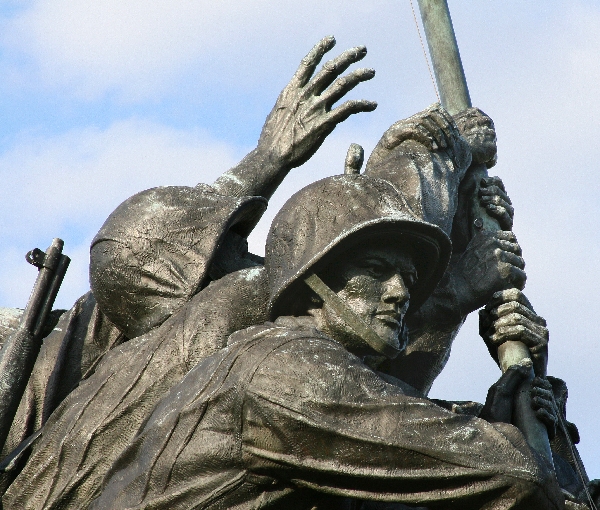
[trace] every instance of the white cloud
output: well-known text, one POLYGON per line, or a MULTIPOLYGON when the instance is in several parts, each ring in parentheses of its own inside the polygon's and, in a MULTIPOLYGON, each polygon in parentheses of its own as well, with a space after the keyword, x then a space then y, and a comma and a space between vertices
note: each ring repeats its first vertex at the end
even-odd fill
POLYGON ((42 74, 49 82, 72 86, 81 94, 93 95, 127 86, 130 93, 143 96, 167 79, 204 51, 212 49, 211 38, 206 35, 220 25, 214 17, 215 11, 207 7, 208 2, 131 0, 83 1, 54 0, 35 2, 8 26, 6 39, 12 46, 22 50, 36 59, 42 74))
POLYGON ((0 250, 0 281, 5 282, 0 293, 0 303, 5 306, 16 306, 23 302, 31 287, 26 281, 29 268, 24 262, 23 255, 36 245, 44 250, 54 236, 65 239, 65 252, 73 257, 73 265, 68 273, 67 281, 74 294, 63 289, 60 296, 72 302, 87 284, 87 252, 90 240, 108 215, 121 201, 140 190, 159 185, 194 185, 198 182, 210 182, 238 160, 238 150, 201 132, 185 132, 139 120, 130 120, 117 123, 104 130, 89 128, 46 139, 23 136, 19 143, 0 157, 0 178, 4 184, 0 191, 1 214, 0 233, 7 248, 0 250), (79 283, 75 283, 75 273, 79 283))
POLYGON ((113 91, 129 101, 159 96, 178 77, 201 63, 203 72, 210 72, 215 62, 225 59, 239 68, 252 69, 259 76, 266 61, 258 52, 275 44, 287 53, 293 47, 306 48, 306 41, 315 41, 340 24, 341 18, 350 14, 371 13, 380 5, 390 1, 374 2, 367 6, 358 1, 344 2, 340 0, 324 3, 312 0, 300 5, 296 1, 256 0, 241 0, 234 3, 184 0, 107 0, 100 2, 89 0, 34 0, 19 15, 5 21, 2 40, 5 46, 31 59, 32 66, 26 73, 39 72, 44 82, 52 87, 65 87, 82 97, 94 98, 113 91))
POLYGON ((115 123, 107 129, 87 128, 50 138, 22 137, 14 147, 0 156, 0 176, 6 184, 0 191, 5 216, 20 217, 20 225, 5 223, 0 228, 3 236, 18 236, 23 226, 39 223, 36 231, 62 227, 64 222, 86 225, 91 219, 105 216, 122 200, 136 191, 157 185, 176 184, 192 184, 212 180, 234 163, 236 150, 202 132, 179 131, 146 121, 134 119, 115 123))

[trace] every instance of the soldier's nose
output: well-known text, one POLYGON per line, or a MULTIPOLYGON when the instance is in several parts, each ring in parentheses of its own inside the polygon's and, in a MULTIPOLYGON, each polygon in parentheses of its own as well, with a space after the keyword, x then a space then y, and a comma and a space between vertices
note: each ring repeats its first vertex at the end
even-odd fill
POLYGON ((386 303, 391 303, 398 304, 401 309, 408 301, 410 297, 409 290, 400 274, 396 274, 384 283, 384 291, 381 299, 386 303))

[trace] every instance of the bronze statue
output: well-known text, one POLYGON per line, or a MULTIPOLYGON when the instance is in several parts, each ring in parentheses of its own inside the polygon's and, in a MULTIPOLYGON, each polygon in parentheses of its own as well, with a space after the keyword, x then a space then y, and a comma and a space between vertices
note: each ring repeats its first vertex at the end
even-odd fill
POLYGON ((473 188, 465 176, 472 161, 489 166, 496 160, 495 133, 491 119, 475 108, 453 118, 437 104, 389 128, 369 159, 364 176, 359 174, 362 158, 354 147, 347 161, 347 175, 324 179, 295 194, 278 214, 268 239, 266 261, 248 252, 246 238, 266 208, 267 200, 290 169, 309 159, 336 125, 352 114, 376 108, 372 101, 350 101, 332 110, 332 105, 360 82, 372 78, 375 71, 361 69, 339 76, 367 53, 363 46, 346 51, 314 74, 319 61, 335 42, 326 37, 307 55, 267 119, 257 148, 211 186, 152 188, 129 198, 111 214, 91 245, 91 291, 67 313, 45 343, 3 449, 9 467, 3 475, 5 508, 142 508, 146 507, 269 508, 403 508, 403 504, 442 508, 564 508, 560 487, 573 495, 583 489, 556 422, 563 416, 567 389, 560 380, 535 379, 531 407, 554 439, 555 471, 525 441, 532 439, 511 426, 513 397, 529 368, 513 367, 491 388, 486 405, 430 401, 425 397, 446 362, 453 339, 468 313, 486 305, 481 331, 493 357, 508 339, 526 342, 539 376, 545 376, 548 330, 521 292, 526 279, 520 245, 511 231, 513 207, 498 177, 481 182, 478 199, 503 230, 471 235, 466 211, 473 188))
MULTIPOLYGON (((247 254, 246 237, 258 221, 266 206, 267 200, 290 170, 309 159, 338 124, 353 114, 374 109, 377 103, 364 100, 347 102, 332 109, 333 104, 361 82, 373 78, 374 70, 358 69, 341 76, 350 65, 364 58, 366 50, 363 46, 349 49, 314 73, 321 59, 335 44, 334 37, 326 37, 317 44, 302 61, 295 75, 280 95, 263 128, 257 148, 210 186, 157 188, 143 192, 129 199, 113 213, 94 240, 91 252, 92 264, 90 272, 93 293, 84 294, 62 317, 56 329, 46 338, 1 454, 6 456, 44 424, 54 410, 77 384, 94 372, 99 361, 107 352, 162 323, 173 311, 187 302, 211 281, 242 268, 261 264, 261 258, 247 254)), ((263 320, 262 307, 248 311, 250 324, 240 317, 223 318, 223 323, 232 322, 218 333, 226 336, 235 330, 263 320)), ((251 293, 261 289, 261 271, 249 273, 251 279, 232 284, 239 294, 230 291, 230 297, 244 303, 244 289, 251 293)))
MULTIPOLYGON (((359 175, 326 178, 298 192, 286 203, 273 222, 267 243, 266 263, 270 289, 269 316, 274 322, 240 331, 230 337, 227 348, 205 359, 162 399, 145 425, 112 468, 91 508, 191 508, 355 508, 348 505, 370 500, 425 505, 431 508, 521 508, 525 509, 562 508, 562 495, 552 471, 530 450, 516 428, 500 423, 510 415, 511 394, 524 376, 515 368, 503 376, 481 414, 494 423, 449 411, 423 398, 409 385, 377 370, 384 344, 400 352, 404 319, 411 306, 418 307, 429 295, 443 273, 450 254, 450 243, 442 230, 415 217, 404 199, 386 181, 359 175), (343 313, 353 314, 383 342, 376 345, 349 327, 343 313), (328 294, 313 293, 307 283, 315 274, 342 303, 342 312, 328 294)), ((539 412, 553 419, 550 386, 540 379, 535 391, 539 412)))

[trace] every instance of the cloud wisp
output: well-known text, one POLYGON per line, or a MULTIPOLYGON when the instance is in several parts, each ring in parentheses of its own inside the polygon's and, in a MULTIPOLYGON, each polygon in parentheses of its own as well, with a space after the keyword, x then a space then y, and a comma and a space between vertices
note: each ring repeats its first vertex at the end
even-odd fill
POLYGON ((87 275, 77 284, 69 282, 87 273, 72 268, 87 264, 87 252, 90 240, 108 215, 122 200, 139 191, 158 185, 194 185, 199 182, 210 182, 238 160, 237 149, 214 139, 204 132, 180 131, 146 121, 133 120, 118 122, 104 130, 92 128, 74 130, 66 134, 47 139, 24 137, 10 150, 0 156, 0 178, 4 184, 0 190, 0 200, 3 205, 0 234, 6 242, 0 250, 0 281, 5 282, 0 291, 0 306, 23 306, 31 287, 21 279, 28 269, 23 261, 23 254, 37 244, 49 244, 52 237, 62 237, 66 243, 66 251, 77 253, 66 281, 76 293, 61 290, 61 300, 72 302, 87 285, 87 275))

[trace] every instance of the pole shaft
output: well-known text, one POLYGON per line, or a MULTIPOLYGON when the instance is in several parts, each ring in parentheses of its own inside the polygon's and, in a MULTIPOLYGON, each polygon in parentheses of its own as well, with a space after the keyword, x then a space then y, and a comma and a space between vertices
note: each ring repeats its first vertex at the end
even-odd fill
MULTIPOLYGON (((455 115, 472 106, 471 100, 448 6, 447 0, 418 0, 421 15, 442 105, 451 115, 455 115)), ((530 380, 522 385, 515 400, 514 422, 524 434, 531 447, 546 457, 552 465, 552 454, 545 426, 538 420, 531 406, 530 390, 533 377, 533 369, 531 369, 530 380)), ((480 204, 478 193, 481 179, 488 176, 486 165, 482 164, 470 166, 466 179, 472 179, 474 183, 474 190, 470 206, 470 219, 473 235, 479 230, 498 231, 500 227, 497 221, 489 216, 480 204)), ((505 343, 499 350, 499 359, 504 372, 509 366, 523 362, 523 358, 530 359, 529 351, 523 343, 514 341, 505 343)))
POLYGON ((447 0, 418 0, 419 7, 424 27, 442 105, 452 116, 472 106, 467 84, 447 2, 447 0))

